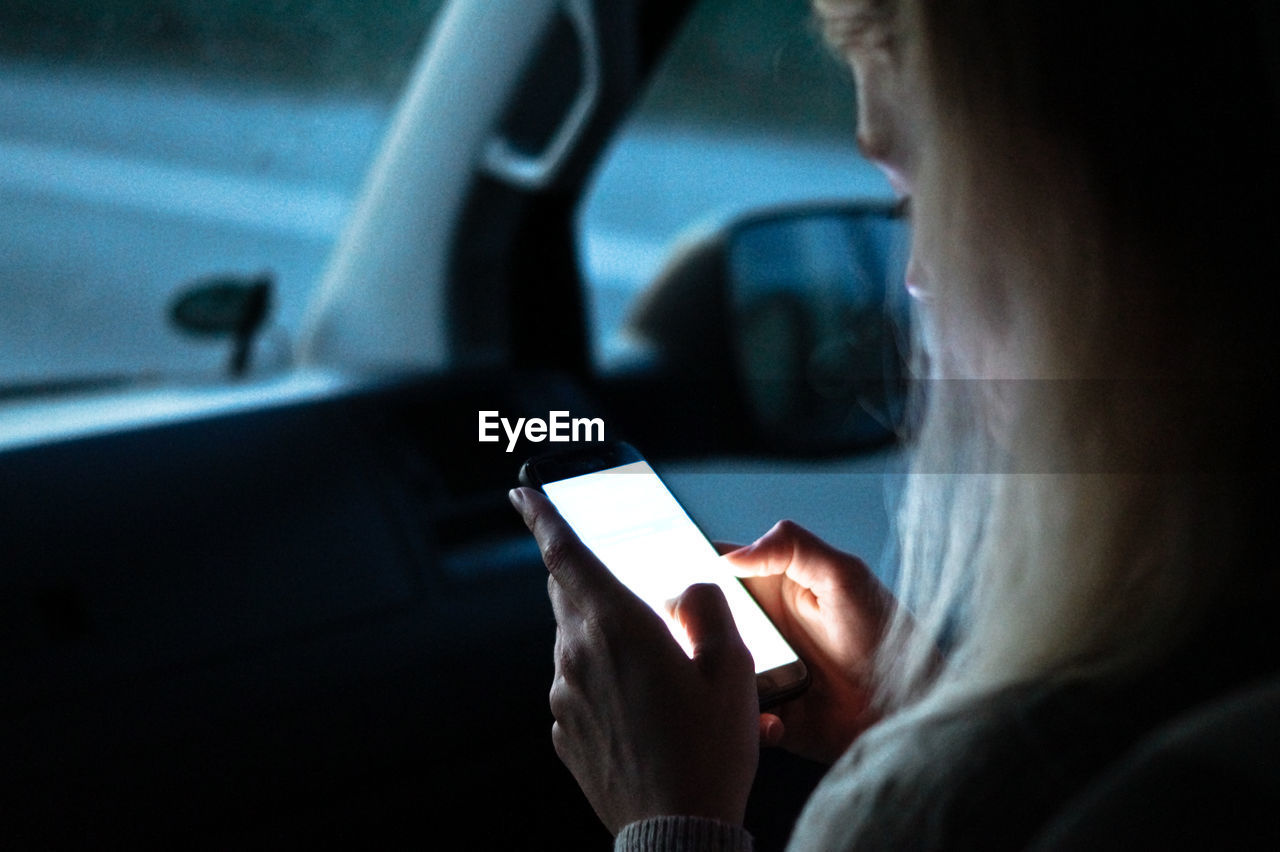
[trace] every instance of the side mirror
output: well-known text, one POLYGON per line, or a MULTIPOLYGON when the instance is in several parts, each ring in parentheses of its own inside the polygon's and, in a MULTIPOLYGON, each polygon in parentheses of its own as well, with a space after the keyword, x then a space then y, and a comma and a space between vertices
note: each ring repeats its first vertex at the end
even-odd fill
POLYGON ((630 331, 649 347, 669 389, 683 382, 714 389, 722 422, 703 425, 740 436, 751 447, 784 452, 825 453, 868 447, 893 440, 902 419, 907 390, 910 308, 904 283, 909 244, 908 226, 893 203, 872 202, 795 208, 751 215, 698 240, 679 254, 641 300, 629 323, 630 331))
POLYGON ((232 350, 227 372, 233 377, 241 377, 247 372, 254 339, 263 326, 271 310, 273 279, 268 273, 252 277, 228 276, 199 280, 179 292, 170 304, 169 319, 174 327, 189 335, 210 338, 228 337, 232 340, 232 350))
POLYGON ((812 449, 865 445, 890 439, 900 421, 906 392, 906 359, 909 348, 909 299, 904 286, 906 260, 909 251, 907 227, 894 205, 859 205, 827 210, 810 209, 757 217, 732 227, 727 244, 727 289, 738 376, 751 418, 767 440, 787 448, 812 449))

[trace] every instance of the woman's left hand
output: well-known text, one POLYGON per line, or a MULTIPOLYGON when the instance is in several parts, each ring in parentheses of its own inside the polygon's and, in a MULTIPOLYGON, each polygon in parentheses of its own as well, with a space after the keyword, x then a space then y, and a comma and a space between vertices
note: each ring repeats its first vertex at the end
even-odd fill
POLYGON ((545 497, 532 489, 520 488, 510 498, 535 536, 549 572, 548 589, 556 619, 555 674, 550 694, 553 745, 608 829, 615 834, 626 824, 649 817, 668 815, 702 816, 740 825, 758 761, 759 715, 753 661, 736 629, 722 592, 714 585, 694 585, 676 601, 674 613, 691 639, 692 660, 680 647, 661 618, 616 579, 572 531, 545 497))

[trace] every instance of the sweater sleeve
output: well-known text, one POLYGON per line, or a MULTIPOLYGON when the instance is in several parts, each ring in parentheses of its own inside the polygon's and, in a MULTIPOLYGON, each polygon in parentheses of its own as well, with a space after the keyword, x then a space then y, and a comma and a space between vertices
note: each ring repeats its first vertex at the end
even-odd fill
POLYGON ((614 852, 753 852, 752 836, 742 827, 707 818, 680 816, 660 816, 634 822, 624 826, 615 839, 614 852))

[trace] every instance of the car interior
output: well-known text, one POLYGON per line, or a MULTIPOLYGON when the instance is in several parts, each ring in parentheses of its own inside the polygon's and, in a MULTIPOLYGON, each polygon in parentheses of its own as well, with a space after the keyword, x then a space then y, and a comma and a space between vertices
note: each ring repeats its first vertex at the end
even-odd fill
MULTIPOLYGON (((797 464, 827 487, 831 459, 865 472, 870 536, 883 535, 881 478, 893 435, 879 412, 828 426, 820 441, 794 442, 805 431, 759 418, 760 398, 795 392, 795 369, 750 386, 739 357, 753 326, 729 327, 736 299, 757 302, 759 329, 786 324, 796 347, 819 345, 812 308, 768 282, 761 298, 735 297, 725 279, 736 222, 670 264, 633 323, 647 354, 609 372, 593 362, 574 217, 594 169, 694 2, 507 0, 446 3, 435 20, 307 308, 293 359, 285 368, 260 369, 272 282, 259 276, 206 279, 178 294, 171 311, 174 325, 217 342, 226 377, 199 383, 125 380, 43 381, 16 385, 0 399, 0 481, 4 482, 0 759, 6 791, 0 834, 19 849, 162 843, 189 848, 289 847, 464 837, 464 847, 577 848, 609 840, 551 748, 547 702, 554 630, 539 553, 505 499, 523 457, 544 448, 526 440, 514 451, 476 441, 478 411, 517 418, 564 411, 605 420, 609 437, 631 440, 685 485, 693 512, 718 500, 746 534, 765 530, 774 507, 751 493, 786 503, 797 464)), ((763 843, 780 842, 819 769, 781 755, 766 755, 752 823, 763 843)), ((894 212, 876 198, 822 205, 814 216, 890 221, 894 212)), ((834 394, 795 400, 796 424, 828 422, 834 394)), ((870 352, 875 393, 885 394, 877 337, 870 352)))
MULTIPOLYGON (((548 704, 554 628, 539 551, 506 500, 523 459, 548 447, 523 437, 514 448, 477 440, 478 413, 531 418, 558 412, 604 420, 607 436, 640 447, 712 538, 743 541, 789 515, 840 546, 891 567, 889 506, 901 464, 893 438, 902 419, 910 318, 900 285, 904 225, 884 183, 730 211, 700 222, 644 272, 642 292, 618 314, 618 358, 599 357, 600 294, 586 282, 582 203, 691 17, 736 6, 689 0, 453 0, 440 5, 304 305, 286 358, 270 339, 275 282, 255 270, 174 284, 173 329, 206 340, 219 376, 195 382, 149 376, 29 377, 0 385, 0 778, 0 843, 9 848, 308 848, 372 843, 473 848, 607 848, 610 838, 553 752, 548 704)), ((766 749, 747 817, 760 849, 780 848, 822 767, 766 749)), ((1084 828, 1120 824, 1113 798, 1080 805, 1084 828)), ((1274 717, 1274 694, 1242 722, 1210 718, 1208 734, 1274 717)), ((773 128, 785 166, 792 130, 773 128)), ((1115 785, 1141 782, 1142 763, 1115 785)), ((805 2, 784 3, 803 21, 805 2)), ((683 188, 663 186, 675 205, 683 188)))

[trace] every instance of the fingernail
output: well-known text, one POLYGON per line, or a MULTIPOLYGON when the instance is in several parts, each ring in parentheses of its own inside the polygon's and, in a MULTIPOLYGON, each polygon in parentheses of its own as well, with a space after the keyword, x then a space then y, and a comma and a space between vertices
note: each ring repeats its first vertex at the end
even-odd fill
POLYGON ((525 502, 525 498, 520 488, 510 489, 508 495, 509 501, 518 511, 523 512, 525 502))
POLYGON ((780 721, 776 719, 770 719, 767 723, 767 735, 770 741, 776 743, 781 737, 781 725, 780 721))

